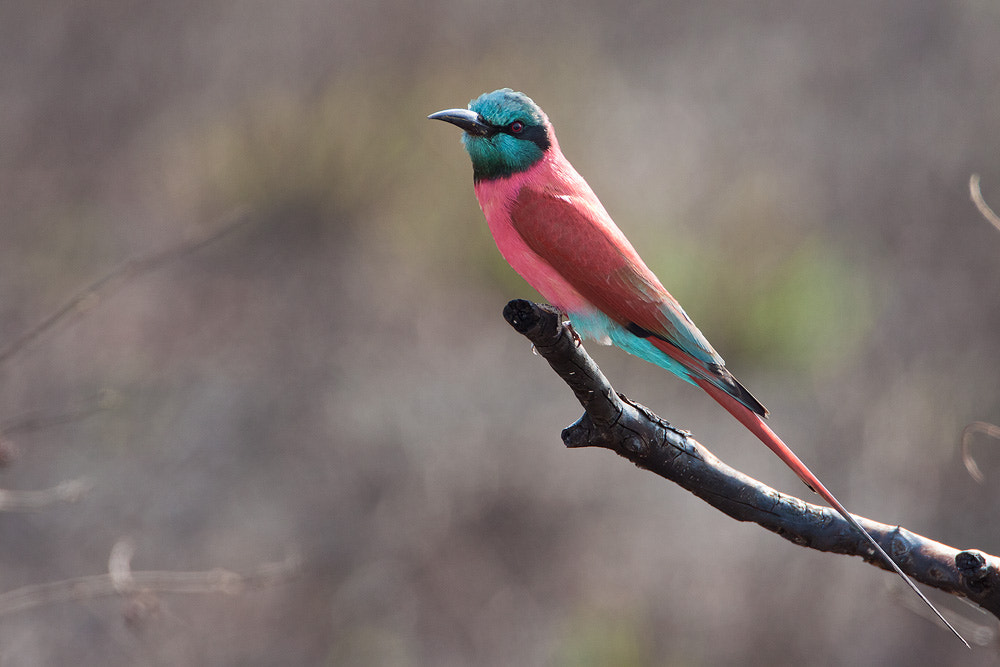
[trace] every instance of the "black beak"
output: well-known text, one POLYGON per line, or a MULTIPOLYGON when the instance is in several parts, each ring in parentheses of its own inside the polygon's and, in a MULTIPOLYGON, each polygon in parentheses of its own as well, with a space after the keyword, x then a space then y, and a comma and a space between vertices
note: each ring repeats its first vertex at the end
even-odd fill
POLYGON ((466 109, 449 109, 434 113, 428 116, 428 119, 433 119, 445 121, 455 125, 463 130, 470 135, 487 137, 495 134, 496 130, 490 125, 476 112, 466 109))

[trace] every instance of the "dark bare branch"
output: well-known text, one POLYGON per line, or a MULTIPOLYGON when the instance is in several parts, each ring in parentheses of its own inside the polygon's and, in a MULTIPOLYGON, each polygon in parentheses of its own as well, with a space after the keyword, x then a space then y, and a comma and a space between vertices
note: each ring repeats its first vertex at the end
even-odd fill
MULTIPOLYGON (((796 544, 821 551, 860 556, 869 564, 888 569, 867 543, 835 510, 807 502, 776 490, 726 465, 685 431, 676 428, 641 405, 615 392, 559 313, 550 307, 518 299, 506 305, 503 316, 514 328, 528 338, 557 374, 569 385, 587 412, 561 434, 567 447, 595 446, 610 449, 639 466, 673 481, 736 520, 754 522, 796 544)), ((980 551, 956 549, 901 528, 858 517, 859 521, 910 577, 927 585, 970 600, 1000 619, 1000 558, 980 551)))

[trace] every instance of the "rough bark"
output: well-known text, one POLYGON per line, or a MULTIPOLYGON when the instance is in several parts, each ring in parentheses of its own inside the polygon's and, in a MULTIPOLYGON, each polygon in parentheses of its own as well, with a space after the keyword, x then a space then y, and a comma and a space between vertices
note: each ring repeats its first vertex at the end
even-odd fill
MULTIPOLYGON (((778 491, 726 465, 686 431, 678 429, 639 404, 618 393, 612 387, 560 313, 549 306, 516 299, 505 306, 504 317, 519 333, 525 335, 574 393, 586 411, 579 420, 562 431, 562 440, 567 447, 606 447, 641 467, 674 482, 738 521, 754 522, 798 545, 822 551, 859 556, 874 566, 889 569, 868 544, 836 511, 778 491)), ((857 516, 862 525, 913 579, 929 586, 969 599, 1000 619, 1000 558, 980 551, 957 549, 904 529, 857 516)))

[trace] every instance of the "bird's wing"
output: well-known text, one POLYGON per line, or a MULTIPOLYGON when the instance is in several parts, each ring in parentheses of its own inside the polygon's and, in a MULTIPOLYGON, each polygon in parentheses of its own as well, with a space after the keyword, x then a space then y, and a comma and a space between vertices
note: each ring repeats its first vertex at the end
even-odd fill
POLYGON ((549 264, 583 296, 614 321, 643 335, 652 335, 675 346, 701 363, 724 365, 723 361, 674 298, 669 294, 600 205, 583 197, 555 193, 524 187, 520 192, 511 209, 512 225, 532 251, 549 264))
POLYGON ((635 335, 646 339, 655 347, 682 365, 693 377, 707 381, 733 397, 751 411, 763 417, 768 414, 767 410, 725 367, 724 362, 676 300, 669 294, 600 205, 588 197, 557 193, 525 187, 520 192, 511 209, 511 223, 530 249, 551 266, 585 298, 606 315, 635 335))

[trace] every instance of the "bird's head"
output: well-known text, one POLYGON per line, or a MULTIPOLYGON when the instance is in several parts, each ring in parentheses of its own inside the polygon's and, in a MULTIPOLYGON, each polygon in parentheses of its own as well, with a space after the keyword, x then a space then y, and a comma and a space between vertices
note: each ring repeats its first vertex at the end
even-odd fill
POLYGON ((506 88, 484 94, 469 103, 469 109, 449 109, 432 114, 427 118, 442 120, 453 124, 464 130, 462 141, 472 160, 475 179, 479 181, 505 177, 526 170, 539 161, 552 145, 551 126, 544 112, 525 94, 506 88))

